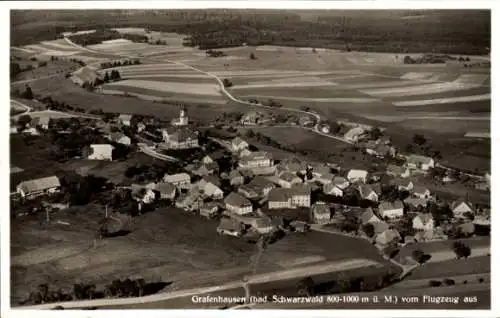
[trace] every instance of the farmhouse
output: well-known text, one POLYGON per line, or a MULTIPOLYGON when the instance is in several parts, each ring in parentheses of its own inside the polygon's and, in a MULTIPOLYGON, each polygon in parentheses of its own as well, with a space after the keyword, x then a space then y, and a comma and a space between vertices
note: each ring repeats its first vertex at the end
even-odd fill
POLYGON ((185 173, 180 173, 178 174, 169 175, 167 174, 163 177, 164 182, 170 183, 177 187, 182 188, 187 188, 190 186, 191 180, 189 174, 185 173))
POLYGON ((271 219, 267 217, 260 217, 262 218, 257 218, 252 221, 254 222, 251 222, 252 228, 258 233, 262 235, 263 234, 268 234, 272 232, 275 228, 273 224, 271 219))
POLYGON ((331 173, 326 173, 328 174, 323 174, 319 176, 315 176, 315 177, 313 180, 318 182, 323 185, 331 184, 332 183, 335 176, 331 173))
POLYGON ((379 204, 379 214, 384 218, 388 217, 386 218, 392 219, 402 217, 404 213, 404 210, 403 203, 399 200, 392 203, 390 202, 384 201, 379 204))
POLYGON ((386 145, 380 144, 376 144, 374 145, 369 145, 366 149, 366 153, 381 158, 388 156, 386 157, 395 157, 396 153, 396 151, 394 147, 386 145))
POLYGON ((427 200, 422 198, 409 197, 404 200, 404 203, 412 210, 424 208, 426 207, 428 202, 427 200))
POLYGON ((230 184, 234 186, 236 186, 240 185, 244 183, 244 178, 241 173, 237 170, 234 170, 230 172, 229 176, 230 184))
POLYGON ((354 142, 358 141, 360 138, 365 132, 364 128, 360 127, 355 127, 351 129, 344 135, 344 138, 349 141, 354 142))
POLYGON ((372 189, 372 187, 368 185, 362 184, 363 185, 359 185, 358 189, 361 197, 362 199, 371 201, 376 202, 378 201, 378 195, 374 189, 372 189))
POLYGON ((175 207, 181 208, 187 211, 192 211, 199 210, 203 203, 203 199, 201 198, 201 194, 199 191, 193 190, 195 191, 189 191, 189 192, 185 194, 181 194, 177 199, 175 203, 175 207))
POLYGON ((132 115, 128 114, 120 114, 118 118, 121 123, 126 126, 130 126, 131 124, 132 115))
POLYGON ((337 186, 331 183, 323 186, 323 192, 328 195, 334 195, 332 196, 342 197, 343 195, 343 190, 341 189, 337 186))
POLYGON ((164 141, 168 149, 187 149, 196 148, 199 146, 197 134, 186 127, 181 127, 174 129, 164 129, 162 132, 164 141))
POLYGON ((196 185, 198 189, 202 192, 203 197, 206 197, 211 198, 215 200, 222 199, 224 194, 223 192, 215 182, 208 181, 204 179, 201 179, 196 185))
POLYGON ((407 161, 406 164, 408 168, 420 170, 427 171, 431 168, 434 168, 435 164, 434 159, 433 159, 429 157, 418 155, 411 155, 407 157, 407 161))
POLYGON ((270 191, 268 197, 268 208, 271 209, 279 209, 292 208, 291 199, 291 197, 289 193, 289 189, 281 188, 275 188, 270 191))
POLYGON ((264 112, 254 111, 250 111, 241 118, 240 122, 244 125, 251 125, 262 124, 271 120, 270 116, 267 114, 262 113, 264 112))
POLYGON ((44 130, 48 130, 49 128, 50 121, 50 117, 46 116, 47 117, 37 117, 32 119, 31 124, 32 127, 36 127, 44 130))
POLYGON ((166 199, 171 200, 175 199, 177 189, 176 188, 173 184, 169 183, 160 183, 156 184, 156 191, 158 191, 161 199, 166 199))
POLYGON ((360 218, 362 225, 382 222, 374 213, 372 209, 371 208, 367 208, 363 213, 360 218))
POLYGON ((263 177, 258 176, 253 179, 247 184, 239 187, 238 192, 242 194, 248 198, 257 198, 264 197, 268 195, 269 191, 275 187, 273 183, 263 177))
POLYGON ((473 206, 470 202, 462 201, 456 201, 452 203, 451 207, 450 207, 453 212, 454 216, 460 218, 465 218, 464 214, 468 212, 473 213, 474 211, 473 206))
POLYGON ((359 182, 366 183, 367 178, 368 176, 368 172, 364 170, 359 170, 353 169, 348 172, 347 179, 352 183, 359 182))
POLYGON ((239 137, 235 137, 231 142, 231 148, 233 152, 239 152, 249 147, 249 144, 245 141, 239 137))
POLYGON ((311 208, 311 219, 313 223, 320 224, 326 224, 330 223, 331 219, 331 214, 329 206, 324 202, 316 202, 311 208))
POLYGON ((387 175, 396 177, 405 178, 409 177, 410 175, 410 171, 408 168, 391 164, 389 164, 386 171, 387 175))
POLYGON ((239 162, 239 167, 245 169, 249 169, 263 167, 270 167, 273 165, 273 161, 271 156, 269 153, 261 151, 257 151, 259 152, 253 152, 248 155, 241 158, 239 162))
POLYGON ((118 132, 114 132, 109 135, 108 138, 110 141, 118 143, 125 145, 131 145, 131 139, 127 136, 122 133, 118 132))
POLYGON ((112 145, 108 144, 94 144, 90 145, 90 153, 87 158, 87 159, 92 160, 105 160, 112 161, 112 153, 114 148, 112 145))
POLYGON ((235 192, 231 192, 224 200, 225 205, 226 209, 230 211, 239 215, 243 215, 245 214, 252 213, 253 209, 252 203, 247 199, 241 195, 235 192))
POLYGON ((16 188, 16 192, 23 198, 32 198, 47 194, 55 193, 58 192, 61 185, 59 180, 57 176, 52 176, 50 177, 30 180, 19 183, 16 188))
POLYGON ((82 86, 85 82, 94 83, 97 78, 101 78, 101 76, 93 69, 89 67, 85 66, 76 71, 71 74, 70 79, 72 82, 80 86, 82 86))
POLYGON ((391 181, 392 185, 396 186, 399 191, 410 191, 412 190, 414 186, 412 181, 403 179, 395 179, 391 181))
POLYGON ((268 199, 268 205, 269 209, 291 208, 304 207, 310 207, 311 203, 311 190, 309 186, 304 184, 296 184, 289 188, 277 188, 273 189, 269 192, 268 199))
POLYGON ((236 220, 229 218, 222 218, 218 227, 217 228, 217 233, 221 235, 225 235, 234 236, 238 237, 242 235, 244 231, 244 227, 243 224, 236 220))
POLYGON ((388 229, 376 236, 376 242, 380 245, 384 246, 388 245, 392 243, 398 242, 402 239, 398 231, 394 229, 388 229))
POLYGON ((412 219, 412 226, 414 230, 432 231, 434 228, 434 220, 431 213, 420 213, 412 219))
POLYGON ((295 174, 286 170, 278 175, 278 179, 276 180, 278 184, 279 185, 284 188, 290 188, 295 184, 302 183, 302 179, 295 174))
POLYGON ((431 195, 431 193, 429 189, 425 187, 421 186, 414 186, 412 192, 413 196, 423 199, 429 199, 431 195))

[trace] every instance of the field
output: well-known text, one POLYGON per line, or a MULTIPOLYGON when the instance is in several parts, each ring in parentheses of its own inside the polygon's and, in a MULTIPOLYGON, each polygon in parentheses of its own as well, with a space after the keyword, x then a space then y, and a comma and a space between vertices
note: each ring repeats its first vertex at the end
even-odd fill
POLYGON ((408 280, 431 279, 439 279, 452 276, 473 275, 481 276, 484 274, 489 274, 491 270, 491 256, 479 256, 466 259, 459 259, 461 260, 454 259, 445 261, 428 263, 421 266, 412 272, 407 278, 408 280))

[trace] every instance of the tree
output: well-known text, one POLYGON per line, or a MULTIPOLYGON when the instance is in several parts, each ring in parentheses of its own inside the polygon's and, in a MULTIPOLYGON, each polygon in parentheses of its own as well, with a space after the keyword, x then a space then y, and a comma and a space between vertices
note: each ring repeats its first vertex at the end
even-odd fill
POLYGON ((412 139, 413 143, 417 144, 417 145, 421 146, 425 144, 427 140, 426 139, 423 134, 415 134, 412 139))
POLYGON ((31 123, 32 119, 30 115, 26 114, 21 116, 20 116, 17 121, 18 126, 23 129, 30 123, 31 123))
POLYGON ((41 297, 42 303, 46 302, 49 294, 49 287, 47 283, 43 283, 45 284, 40 284, 38 287, 38 292, 40 293, 41 297))
POLYGON ((306 277, 297 283, 297 293, 299 296, 306 297, 312 296, 314 293, 314 282, 312 278, 310 277, 306 277))
POLYGON ((423 251, 419 250, 414 250, 412 253, 412 258, 420 264, 422 265, 425 254, 423 251))
POLYGON ((223 83, 224 87, 229 87, 233 86, 233 84, 230 80, 226 79, 223 79, 223 83))
POLYGON ((256 60, 257 58, 253 52, 251 53, 250 54, 250 59, 252 60, 256 60))
POLYGON ((373 224, 369 223, 363 225, 363 231, 367 236, 371 238, 373 237, 375 233, 375 229, 373 224))
POLYGON ((106 70, 103 81, 106 82, 106 83, 110 81, 110 77, 108 72, 106 70))
POLYGON ((22 98, 26 99, 31 100, 34 98, 34 95, 30 86, 27 85, 24 92, 23 91, 22 98))
POLYGON ((453 243, 453 250, 455 253, 457 257, 457 259, 464 258, 468 259, 467 258, 471 255, 471 250, 469 246, 460 241, 453 243))

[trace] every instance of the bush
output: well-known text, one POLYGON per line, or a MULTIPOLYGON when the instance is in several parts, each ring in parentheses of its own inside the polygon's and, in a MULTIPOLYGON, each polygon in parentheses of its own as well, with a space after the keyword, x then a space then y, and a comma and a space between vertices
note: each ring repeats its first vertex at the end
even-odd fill
POLYGON ((470 247, 463 243, 459 241, 453 244, 453 250, 455 253, 457 257, 457 259, 463 258, 467 258, 466 259, 470 256, 471 252, 471 251, 470 247))
POLYGON ((443 283, 447 286, 455 285, 455 281, 452 279, 445 279, 444 278, 443 283))
POLYGON ((431 280, 429 282, 429 286, 432 287, 438 287, 442 285, 442 282, 441 281, 431 280))
POLYGON ((482 277, 480 277, 479 279, 478 277, 478 282, 481 283, 482 283, 486 280, 482 277))

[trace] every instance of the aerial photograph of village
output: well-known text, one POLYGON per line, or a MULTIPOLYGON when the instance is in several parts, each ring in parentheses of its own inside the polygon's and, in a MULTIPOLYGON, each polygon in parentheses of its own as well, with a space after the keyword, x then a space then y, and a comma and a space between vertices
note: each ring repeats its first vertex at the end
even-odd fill
POLYGON ((120 9, 10 10, 10 300, 11 308, 41 309, 490 309, 490 222, 491 10, 344 10, 222 9, 120 9))

